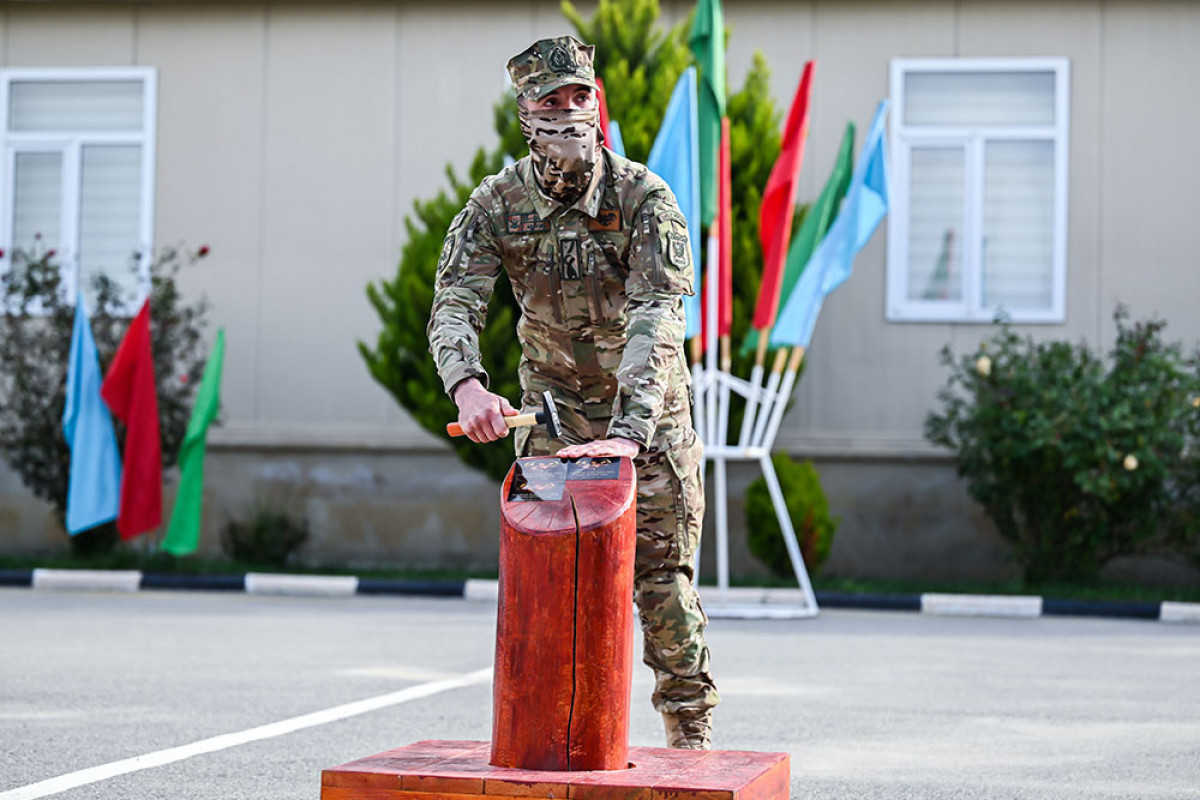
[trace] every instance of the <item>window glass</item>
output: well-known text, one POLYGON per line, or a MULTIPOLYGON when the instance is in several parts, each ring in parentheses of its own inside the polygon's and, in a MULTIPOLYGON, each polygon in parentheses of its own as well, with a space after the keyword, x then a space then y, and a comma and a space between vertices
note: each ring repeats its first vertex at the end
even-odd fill
POLYGON ((46 249, 61 248, 62 191, 62 154, 58 152, 20 152, 15 155, 14 200, 12 207, 12 247, 28 251, 35 247, 36 236, 40 235, 40 245, 46 249))
POLYGON ((90 275, 103 271, 119 282, 132 294, 137 286, 137 276, 133 269, 133 256, 140 246, 142 167, 141 147, 136 145, 107 146, 91 145, 82 148, 79 232, 80 239, 79 264, 84 286, 90 286, 90 275))
POLYGON ((908 246, 908 300, 962 300, 962 271, 961 252, 964 205, 965 152, 962 147, 914 147, 911 152, 908 246))
POLYGON ((904 123, 910 125, 968 126, 973 125, 1053 125, 1055 121, 1055 74, 1051 71, 1030 72, 909 72, 905 78, 905 98, 904 123))
POLYGON ((985 149, 983 272, 984 305, 991 308, 1049 309, 1052 301, 1055 199, 1054 194, 1054 143, 1050 141, 989 141, 985 149))
POLYGON ((143 126, 143 82, 139 80, 93 81, 13 80, 10 86, 9 130, 17 132, 48 131, 140 131, 143 126))

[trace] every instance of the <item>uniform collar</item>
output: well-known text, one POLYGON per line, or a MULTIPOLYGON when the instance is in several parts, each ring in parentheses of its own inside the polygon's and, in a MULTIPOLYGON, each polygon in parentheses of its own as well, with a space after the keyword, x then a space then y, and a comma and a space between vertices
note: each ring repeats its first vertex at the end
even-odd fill
POLYGON ((586 191, 573 203, 566 206, 545 194, 540 187, 533 172, 532 159, 528 155, 519 162, 520 176, 537 213, 541 219, 545 219, 553 213, 563 209, 577 209, 593 219, 597 216, 601 207, 608 171, 607 156, 601 146, 601 155, 586 191))

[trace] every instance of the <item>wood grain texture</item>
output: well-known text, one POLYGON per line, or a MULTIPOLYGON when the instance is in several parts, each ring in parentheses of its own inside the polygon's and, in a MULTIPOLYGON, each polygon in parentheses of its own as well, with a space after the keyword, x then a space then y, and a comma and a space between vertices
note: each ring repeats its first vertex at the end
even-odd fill
MULTIPOLYGON (((561 500, 510 499, 517 468, 511 470, 502 487, 499 598, 493 700, 492 765, 537 770, 621 769, 627 764, 630 687, 633 655, 632 578, 636 531, 636 475, 630 459, 619 459, 616 478, 562 480, 561 500)), ((561 463, 553 458, 520 460, 526 475, 553 471, 529 462, 561 463)))
POLYGON ((429 757, 434 751, 426 741, 326 770, 321 800, 480 800, 484 797, 540 797, 577 800, 788 800, 791 763, 788 754, 739 751, 697 751, 634 747, 629 749, 631 768, 605 771, 548 771, 499 768, 488 764, 490 745, 484 742, 456 742, 442 751, 453 754, 407 772, 401 765, 429 757), (339 779, 344 776, 359 777, 366 775, 388 780, 384 783, 361 787, 339 779))

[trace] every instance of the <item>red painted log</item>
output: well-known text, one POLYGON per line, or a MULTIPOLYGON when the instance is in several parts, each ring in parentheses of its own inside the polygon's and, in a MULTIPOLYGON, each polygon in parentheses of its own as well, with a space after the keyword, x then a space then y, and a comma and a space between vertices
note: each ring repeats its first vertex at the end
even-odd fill
POLYGON ((568 462, 554 457, 519 459, 502 485, 499 598, 493 700, 491 765, 532 770, 613 770, 627 767, 633 646, 632 580, 636 540, 636 478, 632 462, 626 458, 586 458, 568 462))

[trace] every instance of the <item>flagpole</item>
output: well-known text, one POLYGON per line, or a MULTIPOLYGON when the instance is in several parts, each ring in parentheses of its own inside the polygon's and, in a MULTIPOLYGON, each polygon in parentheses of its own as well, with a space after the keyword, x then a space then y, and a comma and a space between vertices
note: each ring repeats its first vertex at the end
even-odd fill
POLYGON ((744 449, 749 445, 751 432, 753 431, 758 403, 761 397, 761 390, 765 359, 769 336, 769 330, 760 333, 755 359, 749 382, 750 388, 746 398, 746 407, 739 436, 738 446, 744 449))
POLYGON ((780 348, 776 353, 766 387, 762 393, 761 406, 758 412, 753 433, 750 440, 751 446, 762 446, 766 429, 769 422, 771 412, 787 358, 788 348, 780 348))
POLYGON ((797 345, 793 350, 788 362, 786 372, 774 401, 770 422, 761 441, 764 447, 768 449, 772 446, 778 431, 803 358, 805 354, 805 348, 797 345))

